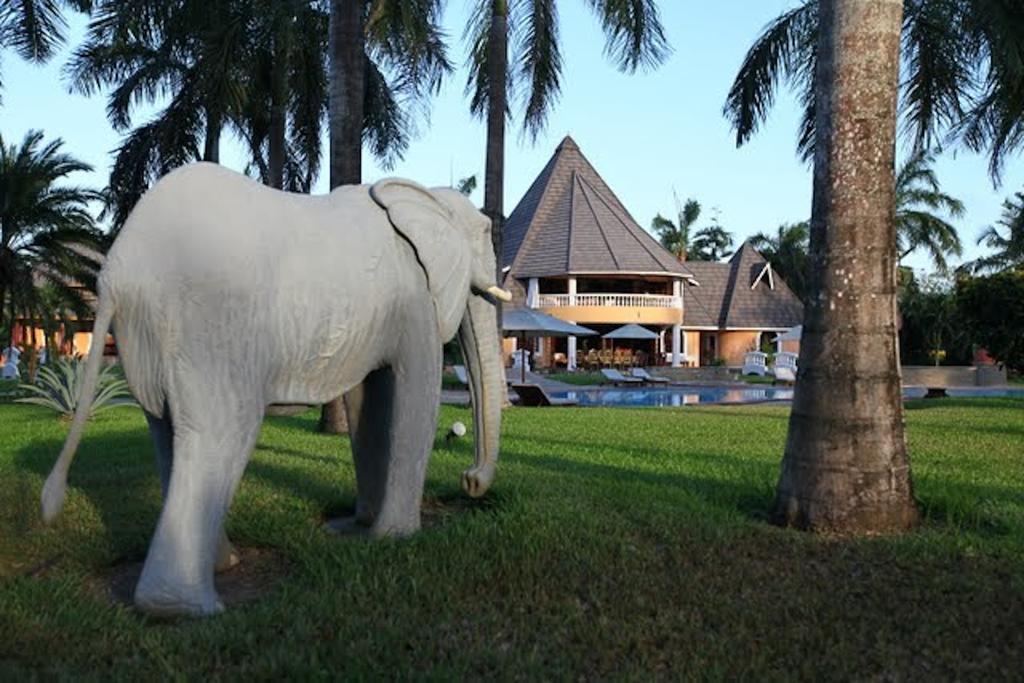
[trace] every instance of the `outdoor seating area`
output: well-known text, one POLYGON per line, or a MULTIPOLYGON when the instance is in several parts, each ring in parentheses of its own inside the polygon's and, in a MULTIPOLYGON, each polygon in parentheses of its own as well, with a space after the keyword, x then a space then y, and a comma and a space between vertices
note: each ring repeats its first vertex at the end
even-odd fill
POLYGON ((628 370, 634 368, 647 366, 650 355, 642 351, 634 351, 628 348, 617 348, 615 349, 591 349, 585 352, 581 351, 577 353, 577 367, 593 371, 603 368, 614 368, 620 370, 628 370))

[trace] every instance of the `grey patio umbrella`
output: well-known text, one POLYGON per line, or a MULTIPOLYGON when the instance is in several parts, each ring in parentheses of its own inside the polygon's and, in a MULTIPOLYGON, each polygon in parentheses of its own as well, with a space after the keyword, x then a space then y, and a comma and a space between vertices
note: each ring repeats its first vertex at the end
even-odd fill
MULTIPOLYGON (((502 328, 505 336, 518 336, 522 342, 521 347, 525 347, 525 338, 550 337, 589 336, 598 334, 594 330, 567 322, 534 309, 528 308, 517 308, 513 309, 505 308, 503 312, 502 328)), ((521 381, 525 383, 525 361, 521 365, 521 381)))
POLYGON ((603 335, 603 339, 620 339, 651 340, 658 339, 660 335, 636 324, 627 324, 603 335))

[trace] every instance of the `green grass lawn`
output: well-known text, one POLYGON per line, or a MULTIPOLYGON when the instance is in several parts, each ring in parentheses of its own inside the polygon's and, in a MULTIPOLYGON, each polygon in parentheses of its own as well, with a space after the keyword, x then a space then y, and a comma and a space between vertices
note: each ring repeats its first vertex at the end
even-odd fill
MULTIPOLYGON (((143 557, 159 511, 159 492, 144 420, 136 408, 109 411, 91 423, 71 473, 68 503, 53 528, 42 527, 37 512, 40 487, 59 450, 67 427, 40 408, 0 405, 0 680, 48 677, 184 678, 219 677, 502 679, 680 678, 745 679, 986 679, 1019 677, 1024 659, 1024 401, 1007 399, 942 400, 911 403, 907 415, 916 491, 926 518, 919 532, 901 537, 854 540, 819 538, 765 524, 786 430, 786 407, 765 406, 664 409, 507 410, 502 465, 494 489, 479 502, 467 502, 458 489, 458 474, 471 461, 471 441, 436 445, 426 491, 427 527, 405 542, 328 537, 320 528, 324 516, 352 508, 354 473, 346 441, 313 433, 316 414, 268 419, 231 511, 227 531, 238 545, 273 549, 288 561, 291 573, 266 597, 207 620, 153 621, 105 599, 95 586, 118 562, 143 557)), ((456 418, 470 423, 468 410, 444 408, 438 435, 456 418)))

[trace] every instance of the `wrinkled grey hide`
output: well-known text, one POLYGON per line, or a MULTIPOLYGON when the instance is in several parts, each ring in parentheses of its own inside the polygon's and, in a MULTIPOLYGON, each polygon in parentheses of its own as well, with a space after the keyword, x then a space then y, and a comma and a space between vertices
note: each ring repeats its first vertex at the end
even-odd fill
MULTIPOLYGON (((407 535, 419 529, 423 482, 436 428, 443 343, 458 335, 469 368, 476 423, 476 464, 463 475, 463 487, 473 496, 483 495, 495 474, 504 383, 492 296, 508 296, 493 283, 494 264, 488 221, 457 191, 426 189, 407 180, 385 180, 370 186, 347 186, 321 197, 281 193, 213 164, 194 164, 167 175, 141 199, 109 253, 100 277, 95 339, 101 340, 113 323, 127 380, 147 415, 156 447, 165 502, 135 595, 136 605, 153 613, 209 614, 223 609, 213 586, 214 568, 237 561, 223 532, 224 518, 256 440, 266 406, 273 403, 321 404, 346 393, 357 482, 357 520, 374 535, 407 535)), ((83 400, 66 443, 43 491, 43 518, 53 520, 63 502, 69 465, 84 427, 89 405, 83 400)), ((92 344, 83 396, 91 396, 104 344, 92 344)))

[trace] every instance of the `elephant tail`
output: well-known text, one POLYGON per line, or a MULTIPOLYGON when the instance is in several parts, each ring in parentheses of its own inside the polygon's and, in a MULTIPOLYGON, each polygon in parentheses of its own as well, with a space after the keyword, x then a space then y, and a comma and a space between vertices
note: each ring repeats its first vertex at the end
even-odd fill
POLYGON ((85 425, 90 415, 104 349, 106 336, 109 330, 113 316, 113 305, 110 298, 101 295, 94 324, 91 347, 87 358, 83 381, 71 427, 61 452, 43 487, 42 494, 42 516, 44 521, 50 523, 59 513, 65 501, 68 471, 84 431, 85 425))

